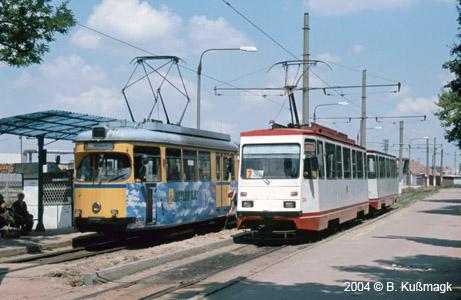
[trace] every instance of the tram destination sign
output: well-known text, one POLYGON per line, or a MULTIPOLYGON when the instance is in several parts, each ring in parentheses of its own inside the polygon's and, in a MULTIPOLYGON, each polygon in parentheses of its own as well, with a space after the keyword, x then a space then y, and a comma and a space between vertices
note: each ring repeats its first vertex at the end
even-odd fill
POLYGON ((89 143, 85 143, 84 146, 85 150, 112 150, 114 149, 114 145, 113 143, 105 142, 87 142, 89 143))

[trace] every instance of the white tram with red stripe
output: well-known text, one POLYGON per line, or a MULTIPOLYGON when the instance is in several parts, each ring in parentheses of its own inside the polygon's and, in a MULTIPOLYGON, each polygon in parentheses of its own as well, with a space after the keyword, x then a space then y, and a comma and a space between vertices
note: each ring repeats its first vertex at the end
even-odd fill
POLYGON ((268 231, 283 233, 298 230, 308 230, 319 231, 367 214, 369 210, 368 187, 366 172, 366 150, 358 145, 346 135, 322 126, 314 124, 310 127, 292 128, 279 128, 251 131, 241 133, 238 213, 238 228, 248 228, 254 231, 268 231))
POLYGON ((370 208, 374 210, 379 210, 388 208, 397 201, 399 192, 398 189, 396 157, 392 156, 388 154, 373 150, 367 150, 367 162, 368 188, 370 208))

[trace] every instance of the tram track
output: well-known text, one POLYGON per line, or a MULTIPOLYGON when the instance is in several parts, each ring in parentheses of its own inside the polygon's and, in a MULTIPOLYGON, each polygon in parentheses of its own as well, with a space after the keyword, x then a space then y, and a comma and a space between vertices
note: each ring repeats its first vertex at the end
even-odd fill
POLYGON ((106 297, 111 297, 112 294, 117 293, 117 297, 124 296, 139 299, 155 299, 196 284, 213 276, 218 273, 235 267, 287 247, 287 245, 282 245, 270 247, 260 247, 250 244, 235 244, 235 247, 221 252, 218 248, 218 253, 205 258, 194 259, 178 266, 173 266, 164 270, 133 280, 117 284, 116 285, 76 299, 82 299, 106 297))

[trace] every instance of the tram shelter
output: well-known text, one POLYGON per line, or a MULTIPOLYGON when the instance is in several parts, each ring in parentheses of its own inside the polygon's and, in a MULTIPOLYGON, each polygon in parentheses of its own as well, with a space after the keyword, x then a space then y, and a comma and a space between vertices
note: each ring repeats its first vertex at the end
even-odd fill
POLYGON ((44 146, 45 139, 74 141, 78 134, 85 131, 90 130, 95 126, 106 123, 117 122, 123 122, 119 119, 97 116, 93 116, 85 114, 55 110, 44 111, 14 116, 0 119, 0 135, 5 134, 15 135, 23 137, 36 138, 38 145, 38 218, 36 231, 45 231, 43 220, 43 166, 46 162, 46 150, 44 146))

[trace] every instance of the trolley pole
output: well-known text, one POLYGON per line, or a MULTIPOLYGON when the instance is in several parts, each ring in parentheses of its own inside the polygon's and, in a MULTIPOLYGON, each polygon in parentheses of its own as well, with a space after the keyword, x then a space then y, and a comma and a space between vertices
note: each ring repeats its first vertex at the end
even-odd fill
POLYGON ((361 128, 360 129, 361 133, 360 146, 366 148, 366 70, 363 70, 362 75, 362 100, 361 125, 360 123, 361 128))
POLYGON ((304 33, 303 58, 304 61, 303 66, 303 91, 302 120, 302 124, 309 126, 309 63, 308 65, 309 57, 309 14, 305 12, 304 17, 304 25, 303 29, 304 33))

